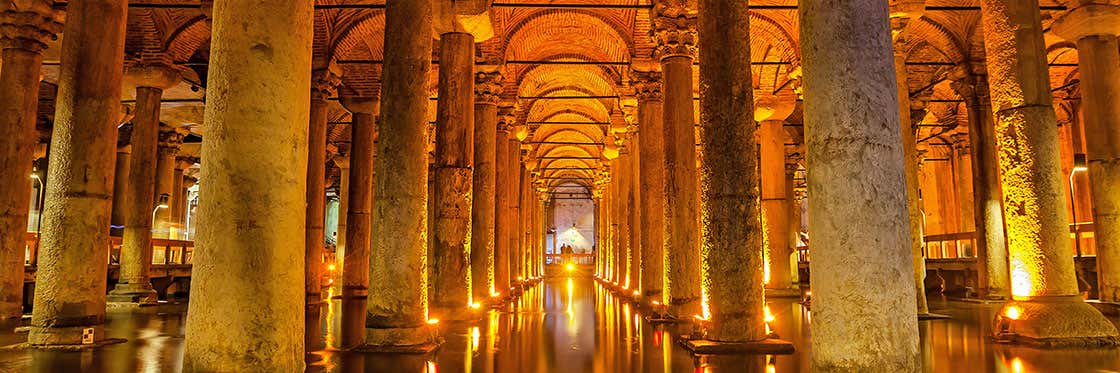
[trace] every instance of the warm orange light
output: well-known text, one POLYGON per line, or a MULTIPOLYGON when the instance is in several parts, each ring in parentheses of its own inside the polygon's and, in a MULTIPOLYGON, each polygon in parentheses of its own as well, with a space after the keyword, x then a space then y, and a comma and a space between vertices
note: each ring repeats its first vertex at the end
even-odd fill
POLYGON ((573 264, 570 263, 566 265, 566 270, 569 272, 571 272, 575 270, 575 268, 573 264))
POLYGON ((1014 305, 1008 306, 1005 310, 1005 316, 1009 319, 1014 320, 1018 320, 1021 316, 1021 311, 1019 307, 1014 305))
POLYGON ((336 265, 332 263, 328 265, 328 270, 332 272, 336 270, 336 265))
POLYGON ((427 322, 428 324, 433 325, 437 324, 441 321, 438 319, 434 319, 434 318, 432 319, 428 319, 427 322))
POLYGON ((501 293, 496 291, 493 291, 490 293, 491 297, 495 298, 500 297, 501 293))
POLYGON ((652 305, 656 306, 660 306, 662 304, 658 301, 651 301, 652 305))
POLYGON ((523 281, 524 279, 524 277, 520 276, 518 276, 517 280, 519 281, 523 281))
POLYGON ((633 293, 634 296, 640 296, 640 291, 636 290, 633 293))
POLYGON ((481 306, 481 304, 477 302, 474 302, 470 304, 470 308, 475 309, 479 309, 481 306))
POLYGON ((1023 372, 1023 365, 1021 359, 1017 357, 1014 357, 1011 363, 1012 372, 1015 373, 1019 373, 1023 372))
POLYGON ((775 318, 771 312, 771 311, 768 305, 764 305, 764 319, 767 323, 775 321, 775 318))

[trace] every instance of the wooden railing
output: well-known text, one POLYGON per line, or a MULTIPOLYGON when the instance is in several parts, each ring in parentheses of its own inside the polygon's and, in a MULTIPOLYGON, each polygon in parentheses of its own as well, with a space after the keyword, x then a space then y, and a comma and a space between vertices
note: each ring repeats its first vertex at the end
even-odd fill
POLYGON ((581 265, 590 265, 595 263, 595 254, 591 253, 587 253, 585 254, 546 254, 546 259, 545 264, 549 265, 556 264, 564 264, 569 263, 581 265))
MULTIPOLYGON (((194 241, 153 238, 152 243, 153 251, 152 264, 168 266, 177 265, 190 265, 194 249, 194 241)), ((33 267, 37 265, 40 241, 37 232, 27 232, 25 258, 25 265, 33 267)), ((110 236, 108 247, 109 252, 108 259, 110 265, 119 265, 120 254, 122 243, 121 236, 110 236)))
POLYGON ((928 259, 942 259, 973 258, 976 256, 975 247, 975 232, 959 232, 961 233, 937 234, 924 236, 923 253, 924 257, 928 259))

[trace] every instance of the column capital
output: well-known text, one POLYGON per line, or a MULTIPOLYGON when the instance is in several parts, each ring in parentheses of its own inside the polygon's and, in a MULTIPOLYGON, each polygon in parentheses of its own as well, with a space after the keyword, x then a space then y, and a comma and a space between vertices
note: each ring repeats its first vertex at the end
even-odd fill
POLYGON ((341 77, 342 73, 340 68, 335 63, 331 63, 326 67, 321 69, 313 70, 312 75, 311 88, 313 100, 324 100, 329 97, 337 94, 337 89, 342 83, 341 77))
POLYGON ((514 130, 516 123, 516 112, 517 108, 516 104, 508 103, 509 102, 499 105, 498 112, 497 130, 502 133, 508 133, 514 130))
POLYGON ((663 96, 662 91, 662 73, 655 71, 646 71, 632 70, 631 75, 631 85, 635 90, 635 94, 640 103, 657 101, 661 101, 663 96))
POLYGON ((40 53, 48 47, 48 42, 55 40, 63 28, 63 13, 52 8, 50 1, 26 0, 22 1, 11 1, 0 14, 0 49, 17 49, 36 53, 40 53))
POLYGON ((985 102, 989 101, 989 89, 986 75, 967 73, 963 77, 956 79, 950 83, 950 87, 969 104, 980 102, 985 102))
POLYGON ((698 51, 698 33, 697 28, 698 18, 696 14, 689 12, 681 7, 668 6, 660 8, 651 21, 651 36, 655 45, 653 55, 657 59, 662 60, 673 57, 686 57, 692 59, 696 59, 698 51))
POLYGON ((182 144, 183 139, 189 134, 189 130, 183 127, 175 127, 160 125, 158 147, 161 152, 171 152, 171 154, 177 154, 182 144))
POLYGON ((497 105, 501 99, 503 75, 500 71, 480 71, 475 73, 475 80, 474 91, 476 104, 497 105))
POLYGON ((176 86, 182 82, 181 75, 179 71, 172 66, 160 63, 138 63, 127 66, 125 69, 122 84, 133 89, 138 88, 153 88, 161 90, 165 90, 176 86))
POLYGON ((200 162, 200 158, 191 156, 176 156, 176 165, 175 169, 184 170, 189 168, 195 164, 200 162))
POLYGON ((1069 11, 1057 18, 1051 27, 1051 31, 1056 35, 1064 39, 1074 42, 1090 36, 1115 36, 1120 35, 1120 6, 1104 4, 1084 4, 1069 11))

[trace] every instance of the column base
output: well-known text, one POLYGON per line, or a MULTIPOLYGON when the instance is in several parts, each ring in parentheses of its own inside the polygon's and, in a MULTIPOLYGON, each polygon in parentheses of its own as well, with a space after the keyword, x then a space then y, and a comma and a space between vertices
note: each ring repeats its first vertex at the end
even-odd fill
POLYGON ((791 342, 778 339, 774 339, 770 338, 759 341, 739 342, 730 342, 701 339, 688 339, 680 338, 677 342, 694 355, 737 354, 780 355, 787 355, 795 353, 795 347, 791 342))
POLYGON ((158 302, 158 295, 152 287, 150 283, 118 283, 112 291, 110 291, 107 297, 107 302, 118 303, 129 303, 152 304, 158 302))
POLYGON ((1040 347, 1099 347, 1120 345, 1120 335, 1115 326, 1096 309, 1076 296, 1037 298, 1029 300, 1008 302, 996 317, 993 332, 998 342, 1023 344, 1040 347))
POLYGON ((91 325, 89 326, 54 327, 31 326, 29 332, 27 343, 4 347, 19 349, 23 348, 32 349, 70 350, 81 350, 93 348, 124 342, 124 339, 106 339, 104 325, 91 325))
POLYGON ((354 349, 355 351, 389 353, 408 353, 419 354, 428 353, 438 348, 443 342, 438 333, 438 327, 433 324, 409 328, 366 328, 366 337, 363 345, 354 349))

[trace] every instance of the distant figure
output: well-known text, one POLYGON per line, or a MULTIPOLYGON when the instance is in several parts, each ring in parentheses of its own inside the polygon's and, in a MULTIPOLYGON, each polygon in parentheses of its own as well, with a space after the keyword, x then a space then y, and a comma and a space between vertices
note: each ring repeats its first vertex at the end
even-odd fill
POLYGON ((571 246, 567 244, 564 244, 561 248, 562 259, 562 263, 570 263, 571 261, 571 254, 573 254, 573 250, 571 246))

